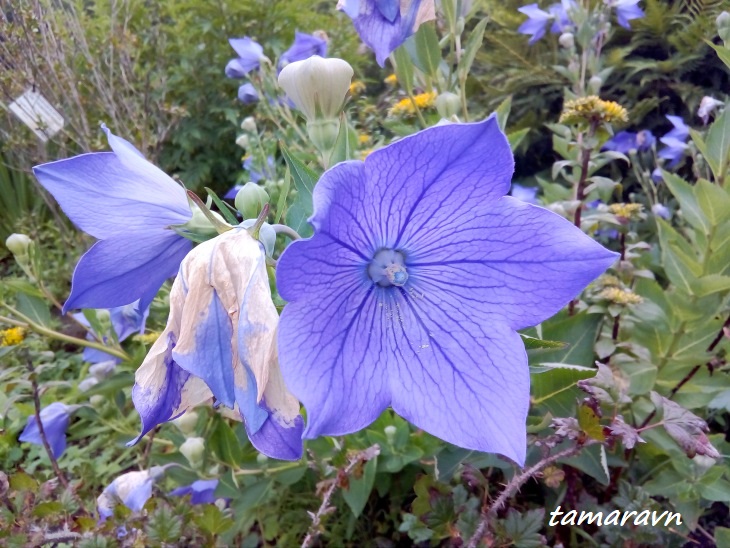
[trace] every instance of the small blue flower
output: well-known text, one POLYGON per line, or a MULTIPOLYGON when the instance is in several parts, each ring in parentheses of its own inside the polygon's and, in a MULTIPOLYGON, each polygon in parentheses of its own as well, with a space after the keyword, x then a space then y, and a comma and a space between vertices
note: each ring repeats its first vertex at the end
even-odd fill
POLYGON ((659 151, 658 156, 663 159, 669 160, 668 168, 673 168, 677 166, 683 157, 688 146, 686 142, 689 136, 689 128, 684 122, 681 117, 669 115, 665 117, 671 122, 674 127, 659 140, 666 146, 659 151))
POLYGON ((295 460, 301 457, 303 422, 298 401, 287 391, 278 366, 275 339, 278 317, 271 295, 266 268, 266 258, 262 244, 252 238, 245 228, 237 228, 198 245, 184 260, 170 292, 170 313, 167 325, 136 373, 132 399, 142 421, 142 430, 135 442, 158 424, 174 419, 189 409, 215 398, 218 403, 237 411, 243 421, 251 443, 261 452, 273 458, 295 460))
MULTIPOLYGON (((149 308, 145 309, 144 312, 140 312, 138 306, 138 302, 123 306, 109 309, 111 324, 118 341, 122 342, 135 333, 143 334, 146 320, 149 314, 149 308)), ((86 347, 83 352, 83 359, 88 362, 94 364, 102 362, 112 361, 119 364, 120 359, 97 349, 86 347)), ((77 313, 72 315, 78 322, 88 327, 91 327, 83 313, 77 313)), ((89 340, 97 340, 98 334, 96 338, 91 332, 85 337, 89 340)), ((107 343, 106 339, 102 342, 107 343)))
POLYGON ((214 503, 216 499, 215 495, 215 491, 218 485, 219 480, 214 479, 212 480, 198 480, 187 486, 177 488, 169 493, 171 496, 182 496, 191 495, 190 500, 191 504, 203 504, 214 503))
POLYGON ((524 464, 526 449, 526 417, 529 405, 529 373, 525 349, 517 330, 540 323, 557 312, 616 260, 617 255, 603 248, 568 221, 547 210, 506 196, 515 165, 508 141, 493 116, 479 123, 439 125, 413 134, 370 154, 365 161, 340 162, 323 175, 314 190, 313 237, 291 243, 278 260, 277 283, 281 297, 288 301, 280 318, 278 342, 280 364, 288 387, 305 405, 308 419, 304 438, 348 434, 369 426, 388 406, 418 427, 459 447, 500 453, 524 464))
MULTIPOLYGON (((79 406, 69 406, 59 402, 54 402, 41 410, 40 416, 46 438, 50 446, 54 457, 57 459, 62 455, 66 447, 66 431, 69 425, 71 413, 79 406)), ((19 441, 31 443, 43 446, 43 442, 40 433, 35 415, 28 416, 27 425, 19 437, 19 441)))
POLYGON ((513 183, 511 189, 511 195, 515 198, 527 203, 536 204, 540 203, 537 198, 538 187, 528 187, 513 183))
POLYGON ((569 16, 569 12, 574 6, 573 0, 563 0, 562 3, 553 4, 548 7, 548 11, 541 10, 536 3, 528 5, 517 10, 529 17, 518 29, 518 32, 522 34, 531 35, 528 44, 532 45, 541 39, 547 31, 548 26, 552 22, 550 29, 551 33, 556 34, 564 32, 572 28, 573 24, 569 16))
POLYGON ((617 133, 603 145, 602 150, 606 150, 619 152, 623 154, 627 154, 632 150, 645 151, 650 150, 657 140, 650 130, 642 130, 637 133, 626 131, 622 131, 617 133))
POLYGON ((378 64, 382 67, 391 52, 398 48, 407 38, 417 31, 418 27, 425 22, 436 18, 434 0, 338 0, 337 9, 345 12, 352 20, 356 30, 363 42, 375 52, 378 64))
POLYGON ((82 230, 99 240, 81 258, 74 271, 71 294, 63 307, 64 312, 77 308, 108 308, 126 305, 139 300, 139 309, 147 309, 165 279, 174 276, 182 259, 192 247, 192 243, 172 230, 169 226, 185 224, 192 215, 185 190, 157 167, 145 160, 141 153, 128 142, 112 134, 106 127, 102 125, 113 152, 90 153, 33 167, 34 174, 45 189, 52 194, 68 217, 82 230))
POLYGON ((259 96, 257 91, 255 87, 250 83, 245 83, 239 87, 238 92, 238 98, 244 105, 253 104, 259 101, 259 96))
POLYGON ((652 172, 651 174, 651 178, 653 182, 657 184, 663 181, 663 176, 662 171, 660 167, 656 167, 652 172))
POLYGON ((293 44, 280 56, 279 63, 279 69, 290 63, 307 59, 313 55, 317 55, 325 58, 327 54, 328 44, 326 37, 321 37, 314 34, 308 34, 296 31, 293 44))
POLYGON ((243 78, 250 72, 259 68, 261 60, 263 56, 263 50, 262 46, 251 39, 252 38, 245 37, 243 38, 235 38, 229 39, 229 43, 236 52, 239 57, 230 60, 225 69, 225 73, 228 78, 243 78))
POLYGON ((99 522, 103 522, 113 515, 115 506, 119 503, 123 504, 133 512, 141 512, 147 502, 152 495, 153 483, 164 473, 164 467, 157 466, 149 470, 136 471, 125 473, 114 479, 110 485, 106 487, 97 499, 97 510, 100 517, 99 522))
POLYGON ((645 14, 642 9, 637 6, 639 0, 604 0, 604 3, 610 7, 615 8, 618 22, 621 26, 627 29, 631 28, 629 21, 634 19, 643 18, 645 14))
POLYGON ((671 212, 667 207, 662 204, 657 203, 652 206, 652 212, 657 216, 668 221, 671 217, 671 212))

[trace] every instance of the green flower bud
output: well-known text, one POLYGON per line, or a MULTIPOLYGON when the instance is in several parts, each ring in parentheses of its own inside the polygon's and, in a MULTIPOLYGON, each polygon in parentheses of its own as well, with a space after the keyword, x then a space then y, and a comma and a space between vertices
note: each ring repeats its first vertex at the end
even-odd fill
MULTIPOLYGON (((181 227, 195 234, 198 234, 204 236, 214 236, 219 234, 216 229, 200 208, 190 201, 190 204, 192 215, 189 221, 181 227)), ((222 223, 226 224, 225 220, 217 212, 211 211, 212 215, 222 223)))
POLYGON ((99 410, 103 408, 106 401, 105 397, 99 394, 95 394, 90 397, 89 401, 91 405, 94 409, 99 410))
POLYGON ((325 58, 315 55, 305 60, 291 63, 284 67, 278 77, 278 83, 288 97, 310 122, 319 119, 329 120, 338 118, 344 104, 354 72, 351 66, 345 60, 334 58, 325 58))
POLYGON ((307 123, 307 129, 308 135, 318 150, 326 152, 332 150, 337 139, 340 126, 339 119, 324 119, 311 121, 307 123))
POLYGON ((461 107, 461 101, 459 96, 450 92, 445 92, 438 95, 435 101, 435 104, 437 111, 442 118, 449 119, 458 115, 461 107))
POLYGON ((100 327, 103 333, 109 333, 112 327, 110 311, 107 309, 96 309, 95 314, 100 327))
POLYGON ((193 468, 198 468, 202 464, 205 450, 205 440, 200 437, 192 437, 185 440, 185 442, 180 446, 179 451, 188 461, 193 468))
POLYGON ((257 132, 257 128, 255 120, 252 116, 247 116, 242 122, 240 126, 242 130, 248 133, 252 133, 252 134, 257 132))
POLYGON ((237 193, 234 201, 236 209, 240 212, 244 219, 256 219, 263 208, 265 204, 269 203, 269 196, 265 190, 256 183, 248 182, 237 193))
POLYGON ((181 432, 187 436, 195 433, 196 428, 198 419, 198 414, 194 411, 190 411, 185 413, 176 419, 172 421, 175 425, 181 432))

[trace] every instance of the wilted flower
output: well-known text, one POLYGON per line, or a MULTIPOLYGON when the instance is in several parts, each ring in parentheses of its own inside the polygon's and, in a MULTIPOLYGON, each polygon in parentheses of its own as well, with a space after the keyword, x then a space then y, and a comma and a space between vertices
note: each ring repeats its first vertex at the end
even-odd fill
MULTIPOLYGON (((150 309, 146 308, 143 312, 139 310, 137 302, 108 310, 112 329, 116 335, 117 341, 121 342, 125 340, 136 333, 143 334, 147 317, 150 309)), ((111 360, 118 364, 120 359, 97 349, 88 347, 84 349, 83 356, 84 360, 91 363, 105 362, 111 360)), ((86 318, 83 313, 77 313, 72 315, 78 322, 87 327, 91 327, 89 322, 86 318)), ((99 336, 104 344, 108 343, 108 338, 100 334, 96 333, 96 337, 91 332, 85 337, 89 340, 96 340, 99 336)))
POLYGON ((518 9, 522 13, 528 16, 528 19, 517 29, 520 34, 532 35, 528 43, 532 45, 544 36, 550 23, 552 23, 550 30, 554 34, 562 33, 573 26, 569 16, 569 12, 575 5, 572 0, 564 0, 560 3, 556 3, 548 7, 548 11, 544 11, 538 7, 538 4, 531 4, 518 9))
POLYGON ((616 14, 619 25, 627 29, 631 28, 629 21, 635 19, 644 17, 644 12, 637 5, 640 0, 604 0, 604 3, 610 7, 616 9, 616 14))
POLYGON ((345 12, 352 20, 355 28, 363 42, 375 52, 377 62, 382 68, 391 52, 395 50, 425 22, 436 18, 434 0, 391 0, 386 2, 377 0, 338 0, 337 9, 345 12))
POLYGON ((257 91, 255 87, 251 83, 247 83, 240 86, 238 90, 238 98, 242 103, 246 105, 255 103, 259 101, 259 96, 257 91))
POLYGON ((184 260, 170 293, 170 313, 167 326, 137 371, 132 396, 142 420, 142 431, 138 439, 156 425, 174 418, 213 397, 219 403, 239 412, 252 443, 259 451, 279 459, 298 459, 302 453, 301 432, 303 423, 299 413, 299 404, 284 385, 277 361, 275 338, 278 316, 271 298, 263 248, 244 228, 237 228, 199 245, 184 260))
POLYGON ((82 256, 73 274, 71 294, 63 307, 64 312, 74 308, 107 308, 125 305, 139 300, 139 309, 146 310, 166 278, 174 276, 183 258, 192 247, 192 243, 169 227, 176 225, 184 225, 192 216, 185 189, 148 161, 128 142, 112 134, 106 127, 102 125, 113 152, 90 153, 33 167, 34 173, 43 187, 52 194, 68 217, 81 229, 99 240, 82 256))
POLYGON ((328 40, 326 34, 322 31, 317 31, 311 35, 297 31, 296 30, 294 42, 281 56, 279 62, 279 70, 283 69, 287 64, 308 59, 310 57, 317 55, 324 58, 327 54, 328 44, 328 40))
POLYGON ((655 143, 656 139, 650 130, 642 130, 637 133, 626 131, 622 131, 617 133, 603 145, 602 150, 607 150, 619 152, 623 154, 627 154, 632 150, 645 151, 650 150, 655 143))
POLYGON ((539 203, 537 197, 538 187, 527 187, 514 183, 513 183, 511 187, 511 196, 526 203, 535 204, 539 203))
MULTIPOLYGON (((66 430, 69 426, 70 416, 79 406, 71 406, 58 402, 54 402, 41 410, 40 417, 44 432, 54 457, 58 458, 62 455, 66 448, 66 430)), ((30 415, 27 420, 27 424, 19 437, 19 441, 31 443, 43 446, 43 442, 35 415, 30 415)))
POLYGON ((408 115, 412 116, 416 115, 417 110, 423 110, 434 106, 437 95, 435 92, 425 92, 414 96, 413 98, 407 97, 401 100, 390 109, 388 114, 391 116, 399 116, 408 115))
POLYGON ((501 453, 523 464, 526 450, 526 415, 529 404, 529 374, 524 346, 516 331, 551 317, 615 260, 617 254, 609 252, 557 214, 503 195, 509 191, 514 162, 508 142, 493 116, 477 124, 446 124, 426 129, 373 152, 365 161, 340 162, 323 175, 314 190, 313 238, 293 242, 280 257, 276 276, 281 297, 288 301, 281 316, 278 339, 281 365, 288 386, 304 403, 309 418, 304 438, 353 433, 372 423, 388 405, 418 427, 461 447, 501 453))
POLYGON ((263 47, 248 37, 236 38, 229 39, 229 43, 236 52, 239 57, 230 60, 225 69, 225 73, 228 78, 243 78, 250 72, 259 68, 261 60, 263 57, 263 47))
POLYGON ((668 168, 673 168, 677 166, 681 160, 688 146, 686 142, 689 136, 689 128, 684 122, 681 117, 669 115, 665 117, 671 122, 674 127, 659 140, 666 146, 657 154, 661 158, 669 160, 668 168))
POLYGON ((705 126, 709 122, 709 118, 713 111, 719 106, 724 104, 723 102, 716 99, 710 96, 706 96, 701 99, 700 105, 698 109, 697 114, 702 120, 705 126))
POLYGON ((114 508, 120 502, 134 512, 141 512, 146 502, 151 497, 153 484, 164 473, 164 467, 156 466, 149 470, 136 471, 125 473, 114 479, 112 483, 104 489, 102 493, 97 499, 97 508, 100 518, 99 522, 103 522, 113 514, 114 508))
POLYGON ((198 480, 187 486, 183 486, 175 489, 168 494, 174 496, 182 496, 191 495, 190 500, 191 504, 203 504, 214 503, 216 499, 215 495, 215 491, 218 485, 219 480, 215 479, 211 480, 198 480))

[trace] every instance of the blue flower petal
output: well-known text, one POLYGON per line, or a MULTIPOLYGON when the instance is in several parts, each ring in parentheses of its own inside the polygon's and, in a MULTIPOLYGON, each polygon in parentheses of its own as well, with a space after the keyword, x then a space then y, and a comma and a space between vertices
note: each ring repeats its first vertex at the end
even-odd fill
POLYGON ((288 423, 277 416, 275 412, 267 408, 265 400, 260 405, 269 411, 269 416, 262 424, 257 431, 253 431, 247 421, 245 424, 247 433, 252 444, 259 452, 277 459, 286 460, 297 460, 301 458, 303 453, 302 434, 304 427, 302 416, 297 416, 293 421, 288 423))
MULTIPOLYGON (((56 459, 60 458, 66 447, 66 433, 70 420, 70 412, 73 408, 62 403, 58 402, 54 402, 41 410, 40 416, 46 438, 51 448, 53 455, 56 459)), ((19 437, 19 441, 31 443, 43 446, 43 442, 35 415, 28 416, 27 425, 19 437)))
POLYGON ((244 104, 251 104, 255 103, 259 101, 259 96, 257 90, 251 83, 247 83, 240 86, 238 92, 238 99, 244 104))
POLYGON ((192 247, 192 243, 170 230, 159 229, 142 232, 131 232, 108 239, 98 241, 83 255, 74 272, 71 295, 64 305, 64 311, 76 308, 101 308, 126 305, 139 299, 141 308, 147 308, 157 293, 164 280, 175 275, 182 260, 192 247))
POLYGON ((304 60, 315 55, 326 58, 328 46, 326 40, 317 36, 296 31, 294 41, 290 48, 280 55, 279 66, 280 69, 287 64, 298 61, 304 60))

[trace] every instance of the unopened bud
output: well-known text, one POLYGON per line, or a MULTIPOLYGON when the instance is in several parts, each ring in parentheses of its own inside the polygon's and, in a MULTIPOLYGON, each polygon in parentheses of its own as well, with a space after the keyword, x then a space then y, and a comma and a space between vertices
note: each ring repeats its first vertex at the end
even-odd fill
POLYGON ((278 82, 281 88, 285 91, 287 96, 309 121, 320 119, 337 119, 342 109, 354 72, 351 66, 345 60, 334 58, 325 58, 315 55, 302 61, 296 61, 285 66, 279 75, 278 82))
POLYGON ((396 427, 392 425, 389 425, 384 428, 384 432, 389 443, 392 444, 394 440, 395 435, 397 431, 396 427))
POLYGON ((109 333, 112 327, 110 310, 106 309, 96 309, 94 312, 98 323, 103 334, 109 333))
POLYGON ((594 75, 589 79, 588 84, 588 88, 591 94, 597 95, 602 87, 603 81, 599 76, 594 75))
POLYGON ((99 394, 95 394, 89 398, 89 401, 92 407, 97 410, 102 409, 106 401, 105 397, 99 394))
MULTIPOLYGON (((218 232, 206 215, 197 205, 190 203, 192 215, 189 221, 183 225, 183 228, 195 234, 206 236, 213 236, 218 235, 218 232)), ((212 215, 222 223, 225 224, 225 221, 221 215, 211 210, 212 215)))
POLYGON ((450 92, 444 92, 437 96, 435 103, 437 111, 442 118, 449 119, 458 114, 461 107, 461 101, 459 96, 450 92))
POLYGON ((234 201, 236 209, 240 212, 244 219, 256 219, 263 208, 265 204, 269 203, 269 196, 265 190, 255 182, 247 182, 237 193, 234 201))
POLYGON ((256 458, 258 464, 262 465, 268 462, 269 459, 268 458, 265 454, 259 453, 256 458))
POLYGON ((565 32, 560 35, 559 40, 559 45, 566 49, 570 49, 574 48, 575 42, 573 34, 569 32, 565 32))
POLYGON ((17 258, 20 256, 28 256, 30 248, 33 243, 31 239, 26 234, 13 233, 6 239, 5 244, 12 254, 17 258))
POLYGON ((205 450, 205 440, 200 437, 192 437, 185 440, 185 442, 180 446, 179 451, 188 461, 193 468, 199 467, 202 463, 205 450))
POLYGON ((254 117, 248 115, 242 122, 240 126, 242 130, 251 133, 257 133, 257 128, 256 123, 254 117))
POLYGON ((80 392, 85 392, 89 390, 99 383, 99 380, 94 377, 87 377, 78 384, 78 388, 80 392))
POLYGON ((328 151, 333 148, 338 136, 340 124, 338 118, 326 119, 315 120, 307 123, 307 129, 308 135, 318 150, 323 151, 328 151))
POLYGON ((246 149, 249 147, 250 141, 248 135, 242 135, 237 138, 235 142, 237 146, 241 147, 242 149, 246 149))
POLYGON ((198 418, 198 414, 194 411, 190 411, 183 414, 183 415, 172 421, 175 425, 183 434, 188 435, 194 434, 197 424, 198 418))

